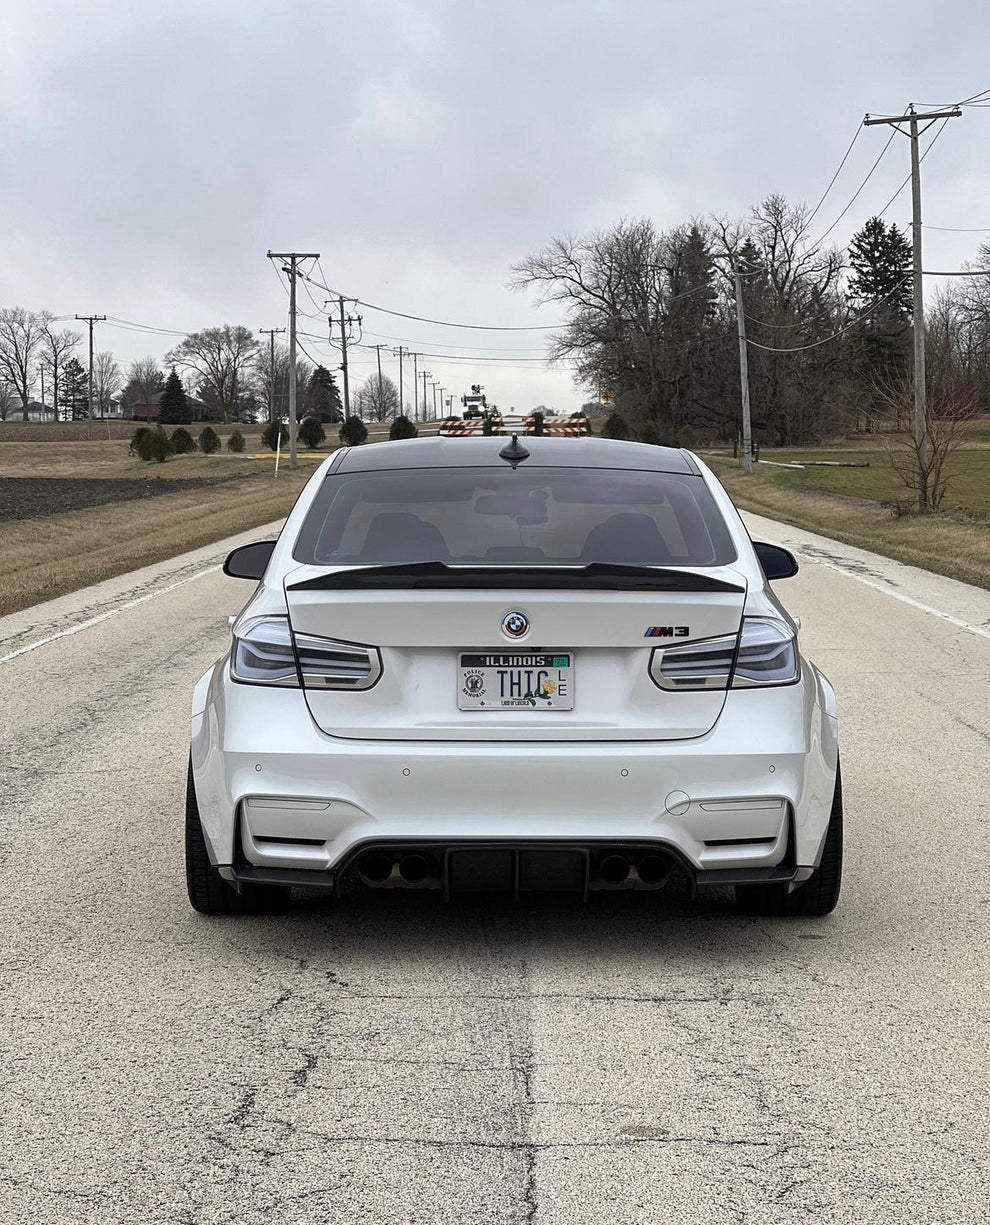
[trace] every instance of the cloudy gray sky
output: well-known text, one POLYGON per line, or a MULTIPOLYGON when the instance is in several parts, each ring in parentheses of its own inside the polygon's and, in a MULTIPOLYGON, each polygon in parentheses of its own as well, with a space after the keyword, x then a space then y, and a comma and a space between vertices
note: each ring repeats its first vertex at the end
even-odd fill
MULTIPOLYGON (((626 217, 650 216, 660 228, 713 212, 737 217, 771 190, 814 203, 822 193, 864 113, 895 113, 909 102, 948 103, 990 87, 990 42, 985 0, 801 3, 796 0, 581 0, 350 0, 236 0, 37 1, 6 6, 0 29, 0 217, 0 303, 66 314, 96 312, 161 329, 192 330, 227 321, 255 328, 284 325, 287 298, 264 254, 270 248, 320 251, 325 284, 378 305, 415 315, 476 324, 536 327, 557 322, 559 311, 507 290, 510 265, 562 231, 584 233, 626 217)), ((457 393, 481 380, 499 405, 577 407, 586 396, 565 371, 544 369, 541 331, 467 331, 421 324, 364 309, 365 339, 426 350, 432 375, 457 393)), ((925 221, 935 227, 990 227, 989 107, 950 122, 924 165, 925 221)), ((833 236, 841 244, 888 199, 908 171, 908 142, 899 137, 833 236)), ((848 203, 884 143, 888 129, 865 129, 814 225, 815 238, 848 203)), ((989 235, 930 229, 925 234, 927 267, 957 269, 989 235)), ((101 325, 97 341, 123 361, 167 349, 171 337, 101 325)), ((907 190, 885 215, 903 225, 911 215, 907 190)), ((326 296, 316 289, 299 304, 315 314, 326 296)), ((369 373, 374 356, 355 353, 354 375, 369 373)), ((325 344, 305 340, 311 354, 333 364, 325 344)), ((323 336, 326 324, 307 317, 304 330, 323 336)))

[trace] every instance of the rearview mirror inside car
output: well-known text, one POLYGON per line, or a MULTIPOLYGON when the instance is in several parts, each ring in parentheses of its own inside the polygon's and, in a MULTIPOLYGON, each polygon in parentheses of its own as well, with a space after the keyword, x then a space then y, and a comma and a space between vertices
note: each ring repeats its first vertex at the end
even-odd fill
POLYGON ((766 578, 770 580, 781 579, 793 576, 798 573, 798 564, 794 556, 787 550, 779 546, 760 542, 754 542, 754 547, 766 578))
POLYGON ((260 580, 263 576, 277 541, 270 540, 256 542, 238 547, 229 554, 223 564, 223 573, 229 577, 260 580))

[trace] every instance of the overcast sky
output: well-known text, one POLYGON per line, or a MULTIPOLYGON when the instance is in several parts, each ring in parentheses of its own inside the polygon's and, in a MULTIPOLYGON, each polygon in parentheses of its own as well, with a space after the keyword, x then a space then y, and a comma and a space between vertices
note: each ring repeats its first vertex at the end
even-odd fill
MULTIPOLYGON (((434 319, 527 328, 558 322, 560 310, 507 290, 511 264, 564 231, 581 233, 643 215, 662 228, 711 212, 738 217, 770 191, 813 203, 820 197, 864 113, 898 113, 909 101, 946 104, 990 87, 990 31, 985 0, 802 3, 798 0, 526 0, 281 0, 130 0, 126 3, 38 0, 6 7, 0 28, 0 218, 0 303, 62 313, 96 313, 182 333, 229 321, 255 328, 284 325, 288 300, 265 256, 267 249, 319 251, 326 285, 377 305, 434 319)), ((458 394, 479 380, 499 406, 575 408, 587 397, 564 370, 547 370, 539 359, 546 332, 461 330, 420 324, 362 308, 366 341, 478 358, 473 364, 428 357, 433 377, 458 394)), ((950 121, 924 166, 925 223, 948 227, 990 227, 990 107, 950 121)), ((899 137, 833 236, 842 245, 890 196, 909 170, 908 141, 899 137)), ((865 129, 813 226, 816 237, 846 205, 882 147, 889 129, 865 129)), ((957 269, 990 234, 925 231, 925 265, 957 269)), ((97 347, 114 350, 121 362, 165 351, 173 338, 100 324, 97 347)), ((911 215, 907 189, 885 216, 904 225, 911 215)), ((338 364, 326 344, 303 339, 312 356, 338 364)), ((374 355, 354 353, 354 376, 370 372, 374 355)), ((315 314, 326 296, 315 288, 299 305, 315 314)), ((306 317, 303 330, 323 336, 326 323, 306 317)))

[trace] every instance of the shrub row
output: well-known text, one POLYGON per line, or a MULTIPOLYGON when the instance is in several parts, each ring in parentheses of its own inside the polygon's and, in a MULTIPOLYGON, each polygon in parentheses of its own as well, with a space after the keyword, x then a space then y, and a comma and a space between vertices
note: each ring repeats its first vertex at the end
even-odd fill
MULTIPOLYGON (((300 421, 298 427, 298 442, 307 449, 314 449, 323 445, 326 439, 326 432, 318 417, 308 416, 300 421)), ((351 416, 339 427, 338 436, 342 444, 349 446, 362 445, 368 439, 368 430, 364 422, 357 416, 351 416)), ((285 423, 270 422, 265 428, 261 436, 263 445, 271 451, 288 446, 289 438, 288 429, 285 423)), ((419 430, 410 419, 403 415, 395 418, 391 423, 389 434, 390 440, 416 438, 419 430)))
MULTIPOLYGON (((204 426, 197 439, 184 427, 178 427, 169 435, 160 425, 155 427, 141 426, 134 430, 130 444, 130 452, 145 462, 165 462, 172 454, 183 454, 198 450, 207 455, 213 454, 221 448, 221 438, 210 425, 204 426)), ((227 439, 227 449, 234 453, 243 452, 246 444, 242 433, 236 428, 227 439)))

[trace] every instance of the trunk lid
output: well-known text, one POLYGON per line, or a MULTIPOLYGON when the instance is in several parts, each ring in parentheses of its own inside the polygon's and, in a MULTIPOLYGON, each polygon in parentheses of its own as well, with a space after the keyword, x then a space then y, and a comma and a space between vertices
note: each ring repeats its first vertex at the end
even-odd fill
POLYGON ((607 565, 561 568, 452 567, 427 562, 420 565, 353 568, 300 567, 287 577, 284 591, 293 632, 368 646, 380 651, 383 673, 371 688, 357 692, 306 688, 306 701, 315 723, 327 734, 345 739, 479 741, 671 740, 701 736, 715 725, 725 701, 725 691, 673 692, 660 689, 650 678, 649 663, 654 648, 739 632, 746 593, 744 577, 726 566, 699 572, 607 565), (553 709, 543 703, 510 708, 461 709, 463 686, 462 655, 496 657, 540 655, 569 656, 573 708, 553 709), (528 633, 513 641, 503 629, 503 618, 516 611, 529 621, 528 633))

